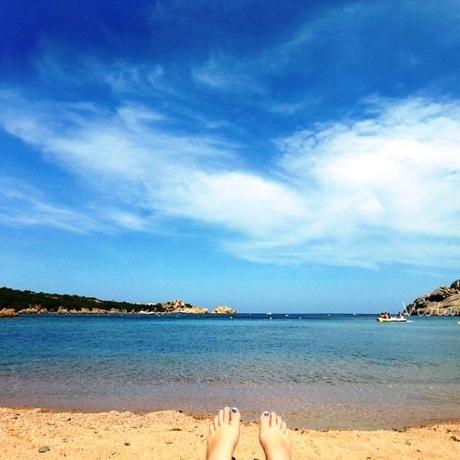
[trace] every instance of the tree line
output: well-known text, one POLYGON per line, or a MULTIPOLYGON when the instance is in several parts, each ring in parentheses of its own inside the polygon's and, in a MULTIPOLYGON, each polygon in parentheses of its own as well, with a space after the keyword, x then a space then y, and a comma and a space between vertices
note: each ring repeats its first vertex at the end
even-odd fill
POLYGON ((161 312, 165 310, 164 305, 160 303, 154 304, 141 304, 126 302, 122 302, 111 300, 101 300, 94 297, 88 297, 75 295, 59 294, 55 294, 26 290, 22 291, 4 287, 0 287, 0 309, 5 308, 12 308, 16 311, 34 307, 46 308, 50 312, 55 312, 61 307, 70 310, 80 310, 84 308, 89 309, 97 308, 103 310, 115 310, 131 312, 147 311, 156 312, 161 312))

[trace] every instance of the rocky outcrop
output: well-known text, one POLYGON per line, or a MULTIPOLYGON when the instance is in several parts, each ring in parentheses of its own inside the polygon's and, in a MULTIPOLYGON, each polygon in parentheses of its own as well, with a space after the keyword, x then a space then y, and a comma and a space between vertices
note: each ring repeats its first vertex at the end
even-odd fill
POLYGON ((38 306, 29 307, 21 309, 16 313, 23 314, 46 314, 46 313, 62 315, 89 315, 94 314, 98 315, 109 314, 126 314, 130 313, 135 314, 154 314, 169 313, 192 314, 208 314, 208 309, 203 307, 195 306, 186 303, 179 299, 175 299, 163 304, 161 312, 142 309, 143 310, 131 309, 118 309, 114 308, 108 309, 104 309, 97 307, 81 307, 80 309, 68 308, 61 306, 56 311, 48 311, 48 309, 38 306))
POLYGON ((15 310, 11 308, 2 308, 4 309, 0 309, 0 318, 5 318, 18 316, 15 310))
POLYGON ((208 308, 196 306, 191 306, 189 307, 185 307, 187 308, 177 310, 176 313, 185 314, 199 314, 197 315, 204 314, 208 314, 209 312, 208 308))
POLYGON ((238 313, 238 311, 229 306, 216 306, 213 312, 215 314, 220 314, 233 315, 238 313))
POLYGON ((431 316, 453 316, 460 315, 460 279, 455 281, 448 287, 442 286, 431 292, 414 300, 414 301, 405 308, 404 313, 408 315, 431 316))
MULTIPOLYGON (((53 314, 59 314, 66 315, 83 314, 87 315, 91 314, 100 315, 112 314, 127 313, 127 310, 123 309, 124 310, 118 310, 113 308, 109 310, 102 309, 97 307, 90 308, 84 307, 78 310, 74 309, 69 309, 62 306, 53 314)), ((151 313, 147 312, 141 311, 138 313, 151 313)))
POLYGON ((194 314, 208 314, 208 309, 203 307, 195 306, 186 303, 180 299, 174 299, 164 304, 163 303, 163 308, 166 313, 194 314))
POLYGON ((30 307, 24 308, 18 311, 18 313, 23 314, 44 314, 48 313, 48 310, 47 309, 40 306, 32 306, 34 307, 30 307))

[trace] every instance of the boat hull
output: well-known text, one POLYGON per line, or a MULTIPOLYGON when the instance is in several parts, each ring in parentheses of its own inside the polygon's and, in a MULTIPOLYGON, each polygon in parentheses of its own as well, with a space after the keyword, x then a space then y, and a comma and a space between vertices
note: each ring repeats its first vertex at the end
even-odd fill
POLYGON ((380 322, 398 323, 402 323, 407 322, 407 319, 405 318, 377 318, 377 321, 380 322))

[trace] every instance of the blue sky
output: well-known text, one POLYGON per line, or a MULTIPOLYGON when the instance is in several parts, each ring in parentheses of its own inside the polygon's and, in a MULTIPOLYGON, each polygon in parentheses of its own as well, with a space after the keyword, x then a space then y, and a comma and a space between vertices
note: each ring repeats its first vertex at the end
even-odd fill
POLYGON ((136 301, 161 301, 179 297, 199 305, 231 304, 243 311, 355 311, 398 310, 401 302, 460 277, 460 4, 456 1, 214 1, 4 1, 0 5, 0 262, 2 266, 0 284, 16 288, 73 293, 136 301))

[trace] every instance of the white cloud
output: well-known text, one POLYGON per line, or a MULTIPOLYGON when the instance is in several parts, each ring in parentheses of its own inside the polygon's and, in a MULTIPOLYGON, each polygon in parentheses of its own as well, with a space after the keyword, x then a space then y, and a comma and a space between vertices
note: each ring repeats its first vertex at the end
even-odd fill
POLYGON ((39 190, 19 180, 8 177, 0 177, 0 223, 5 225, 18 226, 33 226, 37 225, 57 228, 75 233, 89 233, 98 230, 99 226, 97 222, 91 217, 84 214, 49 201, 43 195, 39 190))
MULTIPOLYGON (((93 106, 27 102, 11 94, 4 94, 1 99, 0 123, 10 133, 41 150, 49 160, 62 166, 87 181, 95 191, 95 200, 110 200, 118 205, 97 219, 128 230, 148 230, 157 218, 185 219, 202 225, 219 236, 224 248, 239 257, 254 261, 274 263, 306 262, 373 267, 383 263, 401 263, 419 266, 458 266, 460 256, 460 103, 453 101, 435 102, 421 98, 401 100, 374 100, 369 102, 368 111, 359 119, 342 121, 302 130, 276 142, 280 153, 277 163, 270 166, 271 175, 234 166, 242 163, 231 144, 218 137, 185 134, 171 128, 160 114, 144 107, 124 105, 110 112, 97 110, 93 106)), ((62 221, 73 220, 63 212, 62 221)), ((53 221, 60 221, 58 211, 53 221)))
MULTIPOLYGON (((458 264, 460 230, 460 104, 456 102, 436 103, 419 98, 400 101, 377 101, 372 108, 373 115, 362 120, 318 126, 313 130, 299 132, 278 142, 283 154, 280 164, 285 173, 310 196, 315 198, 315 230, 322 241, 319 245, 314 242, 298 248, 297 258, 315 248, 315 254, 306 259, 319 257, 333 262, 344 255, 363 265, 384 262, 398 262, 420 264, 458 264)), ((314 238, 314 232, 303 234, 314 238)))
POLYGON ((456 103, 432 103, 419 98, 400 102, 383 102, 374 109, 379 111, 376 117, 361 121, 319 127, 314 132, 302 131, 280 142, 284 155, 281 161, 281 166, 297 180, 312 184, 310 190, 321 195, 322 206, 335 209, 336 220, 343 220, 348 229, 362 230, 363 224, 405 233, 459 238, 460 226, 452 225, 458 223, 460 207, 460 105, 456 103))
POLYGON ((144 231, 160 233, 162 229, 158 218, 148 214, 142 214, 138 211, 129 210, 120 203, 118 207, 110 206, 107 202, 93 203, 78 209, 57 203, 49 198, 42 190, 21 179, 5 176, 0 176, 0 224, 17 227, 32 226, 50 227, 81 234, 101 233, 110 234, 117 230, 144 231))
POLYGON ((174 197, 174 201, 168 202, 168 207, 172 205, 169 212, 182 217, 199 220, 206 223, 220 225, 228 229, 252 238, 277 238, 278 233, 288 231, 290 225, 294 224, 305 217, 305 210, 303 198, 285 185, 268 180, 256 175, 239 171, 205 173, 201 171, 197 171, 172 192, 168 190, 170 197, 174 197))

